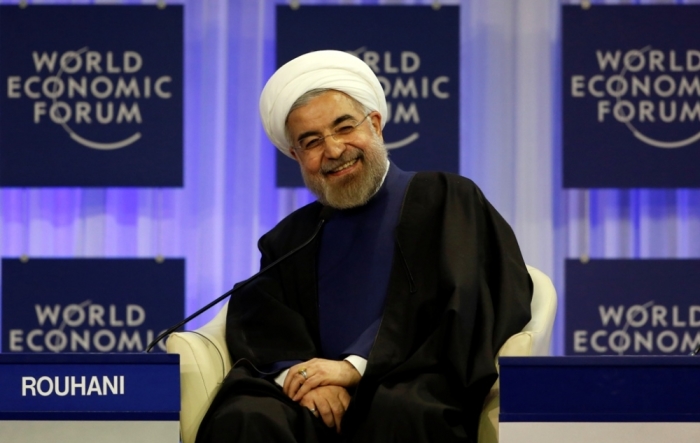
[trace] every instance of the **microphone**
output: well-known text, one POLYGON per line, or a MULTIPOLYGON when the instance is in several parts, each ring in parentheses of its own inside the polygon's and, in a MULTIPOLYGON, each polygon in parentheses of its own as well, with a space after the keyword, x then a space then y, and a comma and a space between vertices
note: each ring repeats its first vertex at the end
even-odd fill
POLYGON ((316 237, 325 223, 332 215, 336 210, 329 206, 324 206, 321 210, 319 216, 319 222, 311 237, 300 245, 276 260, 252 276, 240 283, 236 285, 231 289, 215 299, 183 320, 172 326, 156 337, 147 347, 145 352, 150 353, 154 346, 164 338, 174 332, 185 324, 198 316, 246 285, 257 277, 296 253, 312 242, 316 237))

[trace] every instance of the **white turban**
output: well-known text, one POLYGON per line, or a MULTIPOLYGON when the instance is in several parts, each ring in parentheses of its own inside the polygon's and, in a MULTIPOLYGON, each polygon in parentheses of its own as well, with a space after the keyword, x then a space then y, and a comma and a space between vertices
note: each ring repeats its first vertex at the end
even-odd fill
POLYGON ((369 109, 378 111, 382 117, 382 128, 387 119, 387 106, 383 89, 378 79, 369 66, 357 57, 342 51, 325 50, 308 53, 291 60, 276 71, 266 84, 262 92, 259 105, 261 117, 265 131, 272 142, 283 154, 291 157, 289 150, 289 143, 285 135, 285 122, 291 107, 300 96, 313 89, 331 89, 340 91, 348 95, 369 109))

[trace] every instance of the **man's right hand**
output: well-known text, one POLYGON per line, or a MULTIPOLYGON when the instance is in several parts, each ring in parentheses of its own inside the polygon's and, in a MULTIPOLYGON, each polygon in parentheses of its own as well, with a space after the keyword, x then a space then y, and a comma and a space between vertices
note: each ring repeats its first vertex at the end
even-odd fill
POLYGON ((360 374, 354 366, 349 362, 345 360, 339 361, 315 358, 308 361, 291 367, 289 371, 282 387, 285 394, 286 394, 295 401, 299 401, 308 393, 312 390, 320 386, 324 386, 333 385, 348 388, 352 387, 358 384, 361 378, 360 374))
POLYGON ((312 390, 302 397, 299 403, 303 406, 311 410, 316 416, 321 418, 326 426, 336 428, 336 432, 340 432, 342 418, 349 404, 351 397, 346 389, 338 386, 328 385, 330 386, 321 386, 312 390))

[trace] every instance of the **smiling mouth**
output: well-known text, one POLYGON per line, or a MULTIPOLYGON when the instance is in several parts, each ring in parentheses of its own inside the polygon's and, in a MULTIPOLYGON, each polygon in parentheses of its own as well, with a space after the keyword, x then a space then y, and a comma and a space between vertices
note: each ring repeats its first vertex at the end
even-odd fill
POLYGON ((359 159, 360 158, 356 158, 343 164, 338 167, 327 172, 327 174, 332 174, 340 172, 356 164, 359 159))

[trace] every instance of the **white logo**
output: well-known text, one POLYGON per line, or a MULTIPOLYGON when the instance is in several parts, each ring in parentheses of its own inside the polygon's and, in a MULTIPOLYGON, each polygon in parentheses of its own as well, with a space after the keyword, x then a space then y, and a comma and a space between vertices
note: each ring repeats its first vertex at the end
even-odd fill
POLYGON ((691 49, 684 52, 671 50, 665 52, 648 46, 638 50, 621 51, 597 50, 596 56, 600 73, 587 78, 583 75, 571 75, 571 97, 582 98, 588 95, 598 98, 597 105, 597 120, 601 123, 612 116, 616 121, 624 124, 637 139, 650 146, 667 149, 685 147, 700 140, 700 131, 677 140, 665 140, 643 133, 636 124, 646 124, 667 125, 686 122, 700 122, 700 77, 688 74, 700 72, 700 51, 691 49), (609 70, 614 74, 608 75, 609 70))
MULTIPOLYGON (((38 326, 33 329, 9 329, 9 352, 61 352, 65 351, 76 352, 136 352, 145 350, 146 345, 152 341, 157 334, 153 329, 142 329, 146 318, 146 311, 141 305, 131 304, 122 307, 112 304, 107 306, 93 303, 89 299, 84 302, 62 306, 58 304, 52 305, 35 304, 34 309, 38 326)), ((160 349, 166 350, 161 341, 158 345, 160 349)))
POLYGON ((90 50, 86 47, 76 51, 67 51, 59 56, 58 52, 32 52, 32 60, 36 74, 28 77, 7 76, 7 98, 20 99, 24 97, 34 100, 33 113, 33 124, 40 124, 48 117, 53 123, 61 125, 74 141, 86 147, 102 150, 112 150, 129 146, 141 138, 142 134, 137 130, 125 138, 108 142, 97 141, 81 136, 76 129, 84 125, 132 124, 139 125, 144 121, 138 100, 169 99, 172 95, 168 88, 173 79, 167 74, 156 78, 148 76, 137 76, 143 65, 143 57, 137 51, 125 51, 121 54, 116 54, 111 51, 104 53, 90 50), (95 103, 86 99, 98 99, 95 103), (41 75, 48 71, 48 76, 41 75))
MULTIPOLYGON (((384 90, 388 108, 387 124, 420 124, 420 118, 417 100, 435 97, 439 99, 446 99, 450 97, 449 93, 443 90, 445 84, 450 82, 449 76, 439 76, 435 78, 419 75, 421 59, 418 53, 411 51, 401 51, 398 57, 390 51, 379 52, 367 50, 364 46, 356 50, 347 52, 358 57, 368 64, 377 76, 384 90)), ((395 149, 404 147, 416 141, 420 136, 419 132, 415 131, 406 137, 397 141, 386 143, 387 149, 395 149)))
POLYGON ((666 354, 675 353, 689 353, 700 344, 700 333, 697 329, 700 325, 700 305, 692 305, 685 308, 675 305, 669 307, 650 301, 644 304, 612 306, 598 305, 598 311, 602 328, 594 331, 576 330, 573 334, 573 353, 585 353, 591 350, 598 354, 613 353, 622 355, 631 351, 635 353, 645 352, 666 354), (612 328, 616 328, 611 331, 606 328, 612 328))

